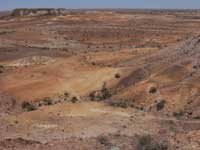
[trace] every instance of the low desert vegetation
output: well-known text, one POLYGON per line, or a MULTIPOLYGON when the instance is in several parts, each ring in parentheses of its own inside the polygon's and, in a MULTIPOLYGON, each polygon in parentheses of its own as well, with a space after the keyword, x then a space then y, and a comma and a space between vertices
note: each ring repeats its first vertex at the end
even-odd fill
POLYGON ((198 149, 200 141, 200 136, 197 129, 200 125, 199 100, 199 94, 200 88, 198 80, 200 76, 200 34, 196 30, 199 25, 200 11, 174 10, 125 10, 121 9, 97 10, 62 10, 67 15, 52 15, 52 11, 57 13, 57 9, 47 9, 48 16, 42 15, 47 10, 39 9, 27 9, 19 11, 18 16, 10 16, 8 11, 4 19, 0 20, 0 124, 1 139, 0 144, 0 149, 13 149, 20 150, 24 148, 29 150, 38 149, 47 150, 54 147, 62 150, 67 149, 78 150, 82 149, 93 150, 179 150, 198 149), (33 139, 41 142, 37 143, 15 139, 19 136, 23 138, 33 139), (16 102, 11 99, 15 98, 16 102), (43 16, 35 16, 39 14, 43 16))
POLYGON ((174 112, 173 115, 175 117, 178 119, 180 119, 183 115, 184 117, 184 112, 182 111, 178 112, 174 112))
POLYGON ((73 98, 72 96, 71 102, 74 103, 78 102, 78 99, 75 95, 73 98))
POLYGON ((53 105, 53 100, 49 98, 45 98, 43 101, 43 105, 53 105))
POLYGON ((0 31, 0 35, 12 34, 16 32, 17 31, 0 31))
POLYGON ((66 98, 68 98, 70 94, 68 92, 64 92, 65 99, 66 98))
POLYGON ((21 106, 23 107, 21 108, 25 111, 29 111, 27 112, 32 111, 33 111, 37 109, 34 105, 28 102, 23 102, 21 106))
POLYGON ((200 120, 200 116, 197 116, 193 117, 193 119, 198 120, 200 120))
POLYGON ((97 92, 94 91, 90 93, 89 96, 89 97, 91 101, 95 101, 96 97, 95 93, 97 92))
POLYGON ((100 136, 99 135, 98 140, 100 143, 101 144, 105 145, 106 146, 110 145, 109 139, 105 136, 100 136))
POLYGON ((102 88, 101 92, 102 94, 102 99, 106 99, 111 97, 111 95, 108 89, 106 88, 102 88))
POLYGON ((160 110, 164 109, 166 102, 165 100, 163 100, 159 101, 156 105, 157 112, 158 111, 162 111, 160 110))
POLYGON ((0 65, 0 73, 3 73, 4 66, 2 65, 0 65))
POLYGON ((120 78, 121 76, 118 72, 116 75, 115 73, 115 78, 120 78))
POLYGON ((89 97, 91 101, 100 101, 110 98, 112 96, 109 90, 105 87, 104 87, 99 91, 94 91, 89 94, 89 97))
POLYGON ((157 92, 157 88, 155 87, 150 87, 149 92, 149 93, 153 94, 157 92))
POLYGON ((109 104, 110 105, 116 107, 127 108, 128 106, 127 102, 123 101, 116 101, 118 102, 114 101, 110 101, 109 104))
POLYGON ((154 139, 149 135, 144 135, 140 137, 139 137, 137 146, 137 150, 168 150, 168 146, 167 142, 162 142, 158 141, 155 139, 154 139))

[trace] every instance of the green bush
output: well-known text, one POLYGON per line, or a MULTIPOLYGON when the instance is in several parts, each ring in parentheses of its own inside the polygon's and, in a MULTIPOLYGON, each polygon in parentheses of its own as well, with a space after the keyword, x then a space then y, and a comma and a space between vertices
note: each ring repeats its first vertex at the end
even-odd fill
POLYGON ((178 119, 184 115, 185 114, 181 111, 179 112, 174 112, 173 115, 175 117, 178 119))
POLYGON ((156 104, 156 108, 158 112, 159 111, 161 110, 165 107, 166 101, 165 100, 162 100, 156 104))
POLYGON ((200 120, 200 116, 196 116, 194 117, 193 118, 193 119, 200 120))
POLYGON ((108 138, 104 136, 100 136, 99 138, 98 136, 98 142, 99 140, 100 144, 102 144, 106 146, 110 145, 108 138))
POLYGON ((69 97, 69 93, 68 92, 64 92, 64 96, 67 97, 69 97))
POLYGON ((159 143, 155 140, 149 135, 143 135, 145 136, 141 136, 138 141, 137 148, 137 150, 168 150, 168 146, 167 144, 162 142, 160 143, 159 143))
POLYGON ((102 88, 101 91, 94 91, 89 94, 89 97, 91 101, 101 101, 111 97, 111 95, 108 89, 106 88, 102 88))
POLYGON ((22 105, 22 109, 26 111, 32 111, 36 110, 36 107, 35 106, 28 102, 23 102, 22 105))
POLYGON ((120 78, 121 77, 119 73, 117 73, 116 75, 115 73, 115 78, 120 78))
POLYGON ((111 104, 109 105, 116 107, 127 108, 128 106, 128 104, 127 103, 123 101, 121 102, 116 102, 112 101, 108 103, 111 104))
POLYGON ((91 101, 94 101, 95 99, 95 92, 91 92, 89 95, 91 101))
POLYGON ((149 93, 153 94, 157 92, 157 91, 156 87, 151 87, 150 86, 149 93))
POLYGON ((46 105, 53 105, 53 100, 49 99, 51 98, 47 98, 43 100, 43 104, 46 105))
POLYGON ((107 88, 103 88, 101 91, 102 95, 102 100, 105 99, 112 97, 111 96, 111 95, 108 89, 107 88))
POLYGON ((78 100, 78 98, 74 96, 75 97, 72 97, 71 101, 72 103, 76 103, 78 100))
POLYGON ((15 33, 15 31, 0 31, 0 35, 3 35, 15 33))

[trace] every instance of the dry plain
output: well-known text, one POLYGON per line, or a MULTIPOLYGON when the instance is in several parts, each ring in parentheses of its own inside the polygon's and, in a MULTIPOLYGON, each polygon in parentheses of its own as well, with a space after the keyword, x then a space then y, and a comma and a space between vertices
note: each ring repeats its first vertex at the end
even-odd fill
POLYGON ((40 10, 19 9, 12 12, 3 12, 0 21, 0 150, 102 150, 200 150, 200 30, 200 12, 195 10, 67 10, 63 13, 44 9, 40 10), (46 10, 47 14, 43 14, 46 10))

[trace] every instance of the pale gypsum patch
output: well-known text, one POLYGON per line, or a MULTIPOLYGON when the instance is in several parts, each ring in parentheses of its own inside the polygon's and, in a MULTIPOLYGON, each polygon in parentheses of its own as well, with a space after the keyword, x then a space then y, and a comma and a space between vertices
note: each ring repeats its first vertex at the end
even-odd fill
POLYGON ((32 57, 28 57, 17 60, 12 62, 7 65, 8 66, 18 66, 16 67, 25 66, 40 65, 47 65, 47 64, 55 62, 55 59, 51 58, 52 57, 42 56, 34 56, 32 57))

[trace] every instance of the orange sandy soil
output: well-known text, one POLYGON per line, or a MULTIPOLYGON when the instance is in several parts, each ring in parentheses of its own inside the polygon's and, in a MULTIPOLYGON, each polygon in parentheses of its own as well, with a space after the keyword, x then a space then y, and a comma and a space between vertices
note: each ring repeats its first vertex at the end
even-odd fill
POLYGON ((200 26, 199 12, 181 11, 154 11, 150 13, 145 11, 121 11, 108 10, 96 12, 86 11, 75 12, 65 16, 15 17, 8 16, 0 19, 0 146, 0 150, 72 150, 142 150, 140 143, 143 136, 149 135, 154 142, 151 146, 157 146, 164 143, 168 145, 166 150, 199 150, 200 144, 200 122, 198 118, 200 114, 199 108, 200 78, 199 64, 200 52, 200 38, 198 30, 200 26), (94 92, 98 95, 105 87, 111 96, 93 102, 90 94, 94 92), (23 108, 24 101, 35 106, 35 110, 27 111, 23 108), (42 105, 47 98, 54 101, 46 105, 42 105), (158 104, 164 100, 165 103, 159 111, 158 104), (150 88, 155 88, 152 93, 150 88), (72 101, 75 96, 77 101, 72 101))

